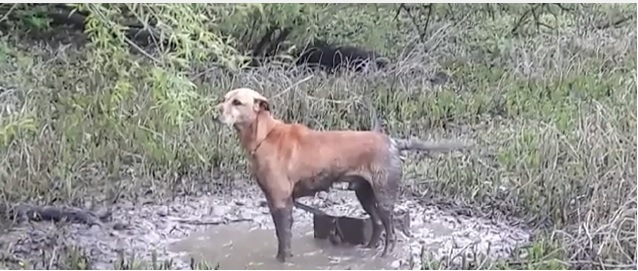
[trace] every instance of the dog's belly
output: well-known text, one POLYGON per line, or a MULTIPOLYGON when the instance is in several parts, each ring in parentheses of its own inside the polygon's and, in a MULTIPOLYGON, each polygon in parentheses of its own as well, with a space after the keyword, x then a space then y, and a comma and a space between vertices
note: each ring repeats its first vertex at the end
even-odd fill
POLYGON ((293 197, 296 198, 310 196, 314 196, 317 192, 324 191, 328 191, 330 188, 333 182, 329 182, 322 179, 323 182, 300 181, 294 186, 293 191, 293 197))
POLYGON ((317 192, 324 191, 328 191, 331 187, 333 183, 340 182, 345 182, 349 183, 349 189, 354 190, 358 188, 361 184, 361 182, 367 182, 363 177, 355 175, 347 175, 341 172, 329 172, 325 171, 310 177, 300 179, 295 185, 293 189, 293 197, 296 198, 308 196, 314 196, 317 192))

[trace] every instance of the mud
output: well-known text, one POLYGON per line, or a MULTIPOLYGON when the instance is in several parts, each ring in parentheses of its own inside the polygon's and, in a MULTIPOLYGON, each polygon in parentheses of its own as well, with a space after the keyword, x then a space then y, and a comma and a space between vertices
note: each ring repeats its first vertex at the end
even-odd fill
MULTIPOLYGON (((219 264, 219 269, 408 269, 419 268, 423 249, 437 260, 452 255, 466 254, 471 256, 475 250, 493 258, 508 257, 512 249, 529 241, 530 233, 526 230, 508 225, 507 221, 493 221, 478 217, 455 216, 435 206, 422 205, 415 199, 404 198, 397 205, 397 210, 409 210, 411 219, 410 238, 398 230, 399 239, 394 253, 385 259, 375 258, 381 248, 374 250, 357 247, 334 247, 324 240, 313 240, 312 235, 312 215, 299 209, 294 209, 293 241, 292 246, 294 256, 289 263, 281 264, 275 262, 276 241, 270 216, 262 194, 254 185, 242 185, 243 189, 237 189, 222 195, 184 196, 162 201, 148 200, 141 202, 122 202, 112 206, 112 222, 93 226, 78 224, 43 222, 28 222, 18 225, 1 224, 4 231, 0 237, 0 249, 4 252, 3 261, 31 263, 33 268, 44 268, 38 264, 44 250, 53 254, 62 247, 70 245, 81 248, 88 253, 92 268, 112 269, 119 254, 130 255, 134 253, 137 259, 150 260, 155 253, 159 260, 174 259, 173 269, 190 269, 191 257, 197 260, 205 260, 211 265, 219 264)), ((334 188, 330 193, 323 193, 314 198, 304 198, 299 201, 335 215, 365 216, 353 192, 334 188)))
POLYGON ((171 250, 180 252, 187 257, 191 256, 199 261, 203 260, 213 263, 219 263, 219 269, 257 269, 261 270, 296 269, 306 270, 315 269, 394 269, 392 263, 397 264, 396 257, 389 257, 385 259, 375 258, 376 250, 366 249, 348 245, 334 246, 327 240, 314 239, 312 228, 306 224, 298 225, 293 230, 293 238, 292 242, 294 256, 284 264, 278 263, 273 256, 273 245, 277 242, 272 230, 242 222, 237 224, 214 227, 206 231, 197 233, 183 240, 171 245, 171 250))

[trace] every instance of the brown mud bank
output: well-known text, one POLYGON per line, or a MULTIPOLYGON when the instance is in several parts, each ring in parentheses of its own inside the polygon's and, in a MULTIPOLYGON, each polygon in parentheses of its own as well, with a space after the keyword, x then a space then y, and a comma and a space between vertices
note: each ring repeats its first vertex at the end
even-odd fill
MULTIPOLYGON (((95 269, 112 269, 119 255, 135 255, 136 260, 149 261, 154 257, 161 261, 173 259, 173 269, 190 269, 191 258, 224 269, 409 269, 420 268, 423 252, 438 260, 451 256, 481 254, 495 259, 508 257, 516 247, 528 243, 531 235, 528 230, 514 226, 507 221, 495 221, 485 218, 454 215, 439 207, 420 203, 417 199, 402 197, 395 210, 408 211, 411 219, 409 236, 399 233, 396 249, 386 260, 375 257, 380 251, 345 245, 335 247, 326 240, 314 240, 312 233, 312 215, 300 209, 294 208, 293 243, 293 257, 289 263, 281 264, 274 260, 276 242, 272 222, 262 194, 254 185, 244 183, 232 192, 216 195, 194 196, 183 196, 172 199, 120 202, 110 207, 112 212, 110 222, 91 226, 84 224, 46 221, 17 223, 3 222, 0 235, 0 249, 3 253, 0 265, 7 266, 11 263, 42 270, 42 252, 54 255, 69 246, 80 248, 87 254, 90 265, 95 269)), ((322 193, 313 198, 304 198, 299 201, 334 215, 365 216, 353 192, 335 188, 329 193, 322 193)), ((57 268, 55 264, 48 268, 57 268)))

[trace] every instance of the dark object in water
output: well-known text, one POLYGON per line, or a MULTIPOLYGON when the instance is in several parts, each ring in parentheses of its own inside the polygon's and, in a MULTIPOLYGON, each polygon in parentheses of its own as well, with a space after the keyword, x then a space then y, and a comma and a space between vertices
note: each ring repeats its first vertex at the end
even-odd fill
POLYGON ((361 73, 369 64, 374 63, 377 68, 384 68, 389 64, 389 60, 376 52, 353 46, 335 46, 323 40, 319 40, 307 46, 305 50, 301 53, 296 62, 296 65, 307 65, 311 67, 318 67, 326 70, 332 73, 339 69, 344 68, 351 69, 361 73))
POLYGON ((370 238, 372 230, 372 221, 368 218, 355 218, 343 216, 338 217, 325 214, 325 215, 315 214, 313 216, 313 222, 314 238, 319 239, 327 239, 334 245, 339 245, 345 243, 353 245, 363 245, 367 243, 370 238))
MULTIPOLYGON (((313 214, 313 228, 314 238, 319 239, 328 239, 334 245, 339 245, 344 243, 352 245, 364 245, 370 240, 372 232, 372 222, 369 217, 363 218, 359 218, 344 216, 336 216, 330 215, 322 211, 295 201, 294 205, 299 208, 313 214)), ((408 211, 401 212, 395 212, 394 221, 394 225, 404 234, 410 238, 410 216, 408 211)))

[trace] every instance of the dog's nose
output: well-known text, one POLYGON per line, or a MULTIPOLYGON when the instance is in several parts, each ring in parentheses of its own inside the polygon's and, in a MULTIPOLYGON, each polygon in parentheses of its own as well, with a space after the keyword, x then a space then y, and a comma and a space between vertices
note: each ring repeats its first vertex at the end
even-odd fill
POLYGON ((216 114, 213 114, 213 119, 214 121, 219 123, 223 123, 223 121, 221 119, 221 114, 218 113, 220 112, 216 112, 216 114))
POLYGON ((213 113, 213 120, 214 120, 218 122, 222 122, 221 117, 222 113, 223 115, 222 108, 223 110, 222 105, 223 104, 219 104, 215 106, 212 115, 213 113))

